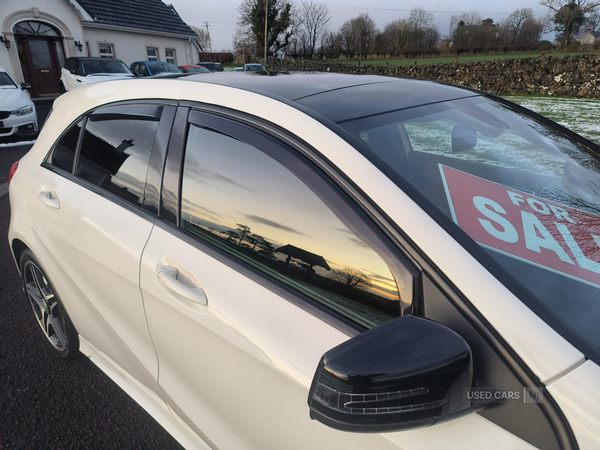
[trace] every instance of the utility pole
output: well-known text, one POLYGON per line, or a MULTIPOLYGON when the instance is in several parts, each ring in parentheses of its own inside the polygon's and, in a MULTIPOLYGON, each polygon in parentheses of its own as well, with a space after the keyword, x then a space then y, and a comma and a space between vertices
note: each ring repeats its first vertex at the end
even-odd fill
POLYGON ((212 44, 209 31, 209 22, 207 21, 205 21, 205 26, 207 31, 207 35, 210 51, 212 54, 212 44))
POLYGON ((266 3, 265 8, 265 28, 264 49, 264 64, 265 70, 267 67, 267 30, 268 10, 268 0, 265 0, 266 3))

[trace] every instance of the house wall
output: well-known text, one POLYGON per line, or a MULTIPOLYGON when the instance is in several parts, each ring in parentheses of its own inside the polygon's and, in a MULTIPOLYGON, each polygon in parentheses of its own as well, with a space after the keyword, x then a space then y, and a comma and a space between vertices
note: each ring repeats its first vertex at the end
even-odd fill
POLYGON ((136 61, 144 61, 148 59, 146 49, 148 47, 154 47, 158 48, 159 60, 166 61, 165 48, 171 48, 176 50, 176 61, 177 65, 195 64, 198 60, 197 53, 195 49, 191 51, 193 44, 185 39, 156 35, 112 30, 88 27, 84 27, 85 42, 89 42, 90 56, 100 56, 99 51, 99 43, 108 43, 113 45, 114 57, 121 60, 128 65, 136 61))
POLYGON ((79 14, 70 0, 26 0, 0 0, 0 33, 10 40, 11 44, 9 51, 0 44, 0 65, 10 72, 18 82, 24 81, 18 56, 17 49, 13 33, 13 27, 16 23, 26 20, 34 20, 47 23, 58 29, 64 38, 63 43, 66 57, 73 56, 84 56, 85 50, 81 54, 74 46, 74 40, 83 41, 83 31, 79 14))
POLYGON ((579 39, 582 45, 589 46, 594 46, 596 39, 593 35, 593 34, 588 31, 579 39))

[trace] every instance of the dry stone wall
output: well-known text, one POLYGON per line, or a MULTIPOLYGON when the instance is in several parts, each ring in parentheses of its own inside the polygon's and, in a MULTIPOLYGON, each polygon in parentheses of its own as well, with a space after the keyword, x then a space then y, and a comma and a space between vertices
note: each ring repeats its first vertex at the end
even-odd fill
POLYGON ((600 98, 600 56, 590 55, 581 56, 547 57, 498 60, 479 62, 427 65, 394 66, 390 65, 371 65, 362 63, 358 65, 289 59, 281 60, 273 58, 269 62, 269 69, 292 71, 310 71, 381 75, 435 80, 467 86, 498 95, 518 95, 523 94, 586 98, 600 98))

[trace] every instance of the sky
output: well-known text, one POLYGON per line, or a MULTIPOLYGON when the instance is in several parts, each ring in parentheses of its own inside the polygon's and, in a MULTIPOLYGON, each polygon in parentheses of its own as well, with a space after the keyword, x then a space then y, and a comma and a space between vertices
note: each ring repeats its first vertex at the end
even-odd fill
MULTIPOLYGON (((450 18, 454 14, 476 10, 485 18, 490 17, 496 22, 500 22, 516 9, 528 7, 533 9, 536 16, 542 16, 546 14, 547 9, 543 7, 535 0, 460 0, 452 3, 447 0, 420 0, 416 1, 386 0, 372 0, 368 1, 354 0, 319 0, 329 6, 332 18, 330 26, 330 31, 337 31, 343 22, 354 17, 363 12, 368 13, 381 30, 391 20, 406 18, 412 7, 419 6, 434 14, 435 21, 443 36, 448 33, 450 18)), ((202 27, 208 22, 212 43, 213 51, 232 50, 232 37, 235 31, 238 15, 237 8, 242 0, 164 0, 167 4, 171 2, 185 22, 191 25, 202 27)))

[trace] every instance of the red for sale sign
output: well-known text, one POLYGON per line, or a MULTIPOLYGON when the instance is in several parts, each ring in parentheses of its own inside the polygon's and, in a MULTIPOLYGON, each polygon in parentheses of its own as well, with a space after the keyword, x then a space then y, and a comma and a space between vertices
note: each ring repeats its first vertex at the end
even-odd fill
POLYGON ((440 164, 440 170, 453 220, 472 238, 481 245, 525 262, 600 288, 600 217, 586 212, 531 195, 525 192, 504 186, 440 164))

